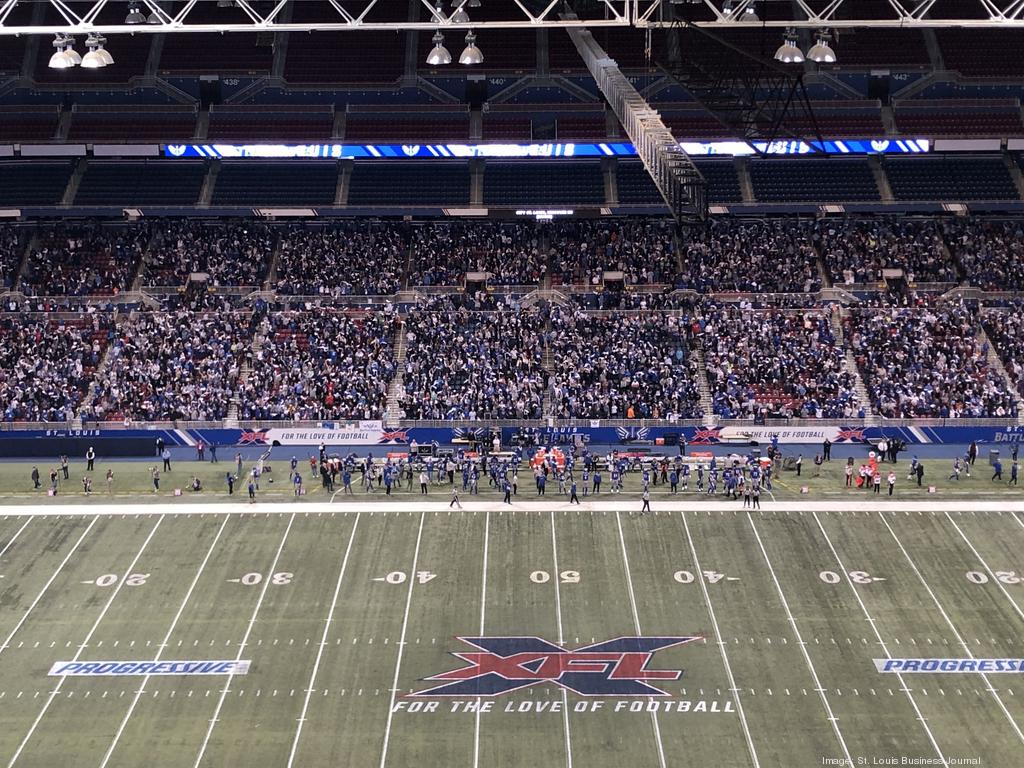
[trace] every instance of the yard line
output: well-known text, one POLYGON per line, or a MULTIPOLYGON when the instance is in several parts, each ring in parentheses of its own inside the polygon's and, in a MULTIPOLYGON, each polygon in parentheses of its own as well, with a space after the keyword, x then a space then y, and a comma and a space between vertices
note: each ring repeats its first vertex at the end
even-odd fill
MULTIPOLYGON (((632 583, 630 566, 621 523, 621 514, 617 510, 616 519, 621 547, 629 597, 632 613, 634 626, 637 636, 643 636, 639 620, 634 590, 632 583)), ((660 768, 666 768, 666 764, 662 739, 656 711, 650 712, 657 748, 660 768)), ((650 701, 654 702, 654 697, 650 697, 650 701)))
POLYGON ((322 658, 323 650, 327 643, 328 633, 333 620, 342 583, 346 570, 360 517, 357 514, 347 545, 328 614, 307 689, 297 728, 289 756, 287 767, 291 768, 293 765, 310 700, 322 658))
MULTIPOLYGON (((813 513, 816 522, 844 576, 874 633, 883 651, 888 659, 893 658, 876 625, 875 621, 870 615, 867 608, 849 575, 849 571, 838 553, 826 531, 817 513, 813 513)), ((924 717, 910 689, 906 684, 901 673, 897 672, 897 679, 900 685, 900 689, 904 691, 938 756, 944 765, 949 765, 924 717)))
POLYGON ((411 570, 409 576, 409 587, 404 612, 394 676, 391 688, 391 695, 380 763, 381 768, 386 764, 395 701, 410 610, 413 587, 416 581, 416 574, 423 528, 427 512, 420 512, 420 519, 411 570))
POLYGON ((0 552, 0 557, 2 557, 10 548, 12 546, 23 531, 29 524, 33 518, 29 517, 23 525, 19 529, 3 548, 0 552))
MULTIPOLYGON (((565 641, 563 631, 560 592, 560 579, 557 554, 557 543, 555 529, 555 511, 551 511, 551 534, 554 572, 552 576, 555 586, 558 645, 563 646, 565 641)), ((563 686, 562 690, 564 731, 565 735, 566 759, 567 768, 572 768, 572 761, 571 738, 569 723, 567 693, 563 686)))
MULTIPOLYGON (((282 538, 269 569, 262 580, 263 584, 256 604, 246 629, 235 660, 237 662, 241 660, 247 646, 247 642, 266 594, 289 534, 297 513, 293 512, 290 517, 282 538)), ((217 722, 224 702, 234 676, 234 672, 230 672, 222 690, 212 718, 194 763, 198 768, 204 756, 211 736, 217 722)))
POLYGON ((781 601, 818 693, 838 741, 842 749, 847 765, 855 765, 838 725, 838 721, 831 708, 824 688, 821 683, 796 623, 774 569, 753 519, 753 513, 748 514, 748 520, 760 548, 781 601))
POLYGON ((716 639, 722 658, 729 682, 732 695, 754 768, 760 768, 759 759, 751 735, 726 650, 726 645, 722 638, 714 609, 710 597, 686 518, 686 512, 680 511, 693 562, 712 624, 716 639))
MULTIPOLYGON (((153 660, 154 664, 159 661, 196 586, 215 548, 230 517, 226 516, 218 530, 187 591, 153 660)), ((147 674, 143 679, 113 739, 100 764, 100 768, 105 768, 118 744, 123 732, 141 697, 151 676, 147 674)))
POLYGON ((974 555, 987 571, 991 579, 1010 602, 1018 616, 1024 619, 1024 613, 1001 581, 996 576, 992 569, 967 537, 959 526, 951 517, 947 511, 944 514, 970 548, 974 555))
MULTIPOLYGON (((71 662, 77 662, 90 641, 93 635, 138 562, 164 519, 162 514, 151 530, 137 553, 121 577, 83 641, 79 646, 71 662)), ((62 675, 41 710, 8 763, 8 768, 14 765, 48 710, 54 699, 59 693, 66 678, 62 675)))
POLYGON ((16 625, 0 646, 0 655, 9 646, 10 642, 14 636, 19 630, 40 600, 67 563, 100 517, 95 515, 92 520, 43 587, 29 606, 16 625))
MULTIPOLYGON (((970 660, 975 658, 968 644, 960 634, 933 591, 886 519, 884 513, 879 510, 878 515, 894 539, 906 559, 928 593, 970 660)), ((1020 740, 1024 743, 1024 735, 1002 700, 984 672, 978 672, 987 689, 990 691, 1020 740)))
MULTIPOLYGON (((487 585, 487 578, 489 543, 489 519, 490 513, 488 510, 485 514, 485 523, 483 556, 481 605, 480 618, 480 627, 479 632, 482 637, 484 633, 487 585)), ((480 711, 481 697, 477 696, 477 710, 475 714, 475 723, 473 767, 478 768, 479 762, 480 718, 480 711)))

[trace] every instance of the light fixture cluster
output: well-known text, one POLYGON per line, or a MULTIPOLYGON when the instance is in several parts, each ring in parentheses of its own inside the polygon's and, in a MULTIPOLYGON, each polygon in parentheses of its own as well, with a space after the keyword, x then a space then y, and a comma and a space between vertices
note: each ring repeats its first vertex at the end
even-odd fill
POLYGON ((136 1, 129 4, 129 10, 125 20, 125 24, 130 25, 153 24, 160 24, 162 20, 154 9, 147 18, 136 1))
MULTIPOLYGON (((434 45, 426 59, 426 63, 431 66, 449 65, 453 60, 451 53, 444 45, 444 36, 438 28, 432 38, 434 45)), ((465 41, 466 45, 458 60, 461 65, 471 66, 483 63, 484 58, 482 52, 476 44, 476 36, 472 29, 466 33, 465 41)), ((451 23, 466 24, 471 22, 466 8, 481 8, 481 0, 452 0, 452 6, 455 10, 447 21, 451 23)), ((435 22, 442 22, 446 20, 439 1, 433 13, 435 22)))
POLYGON ((806 59, 818 63, 835 63, 837 59, 836 55, 830 44, 832 37, 827 31, 822 31, 817 34, 815 44, 807 51, 806 57, 797 44, 797 37, 795 29, 789 29, 785 33, 783 43, 777 50, 774 56, 776 60, 785 63, 802 63, 806 59))
POLYGON ((71 37, 63 34, 58 34, 52 44, 55 50, 49 61, 48 67, 56 69, 66 69, 78 66, 90 69, 96 69, 108 66, 114 63, 113 56, 104 48, 106 41, 104 37, 91 33, 86 40, 88 52, 83 56, 74 49, 75 40, 71 37))

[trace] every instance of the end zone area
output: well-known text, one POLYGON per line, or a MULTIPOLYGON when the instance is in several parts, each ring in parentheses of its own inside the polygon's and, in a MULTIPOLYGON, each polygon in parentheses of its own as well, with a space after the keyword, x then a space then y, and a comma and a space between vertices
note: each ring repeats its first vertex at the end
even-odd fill
POLYGON ((360 505, 277 504, 241 511, 154 504, 0 509, 0 765, 191 766, 608 766, 983 765, 992 768, 1024 764, 1024 511, 1005 503, 767 502, 759 514, 722 502, 658 503, 654 514, 638 515, 638 502, 619 499, 581 506, 468 502, 462 511, 435 502, 360 505))

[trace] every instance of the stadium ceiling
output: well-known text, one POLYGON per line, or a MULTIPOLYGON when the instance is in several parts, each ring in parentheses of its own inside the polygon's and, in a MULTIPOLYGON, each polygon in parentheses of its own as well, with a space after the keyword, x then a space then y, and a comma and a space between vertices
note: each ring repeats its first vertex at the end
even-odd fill
POLYGON ((0 36, 98 33, 103 35, 184 33, 443 30, 448 29, 621 27, 656 28, 672 25, 673 6, 696 26, 719 29, 768 27, 801 29, 952 27, 982 28, 1024 27, 1024 0, 888 0, 881 4, 871 3, 877 14, 865 15, 863 0, 583 0, 573 3, 578 17, 561 19, 556 11, 562 0, 439 0, 421 0, 420 19, 411 21, 407 10, 397 13, 393 5, 373 0, 192 0, 174 3, 151 0, 0 0, 0 36), (297 6, 318 7, 314 21, 293 21, 291 11, 297 6), (209 13, 194 13, 199 8, 217 8, 218 19, 211 22, 209 13), (53 7, 44 14, 29 11, 40 5, 53 7))

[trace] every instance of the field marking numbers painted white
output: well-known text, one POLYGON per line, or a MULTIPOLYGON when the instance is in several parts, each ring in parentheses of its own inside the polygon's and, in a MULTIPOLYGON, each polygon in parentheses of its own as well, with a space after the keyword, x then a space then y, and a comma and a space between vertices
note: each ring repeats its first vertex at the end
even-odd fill
MULTIPOLYGON (((704 579, 699 579, 704 598, 728 679, 730 686, 730 690, 740 721, 748 749, 754 768, 760 768, 759 759, 753 741, 731 667, 726 650, 726 644, 722 637, 706 583, 704 579)), ((688 542, 694 567, 698 573, 702 573, 701 567, 690 531, 686 517, 686 512, 680 512, 688 542)))
MULTIPOLYGON (((136 565, 165 518, 160 516, 131 562, 103 607, 83 641, 79 646, 71 662, 77 662, 104 617, 125 583, 127 576, 132 573, 136 565)), ((47 699, 44 705, 8 763, 8 768, 14 765, 48 710, 54 699, 60 692, 66 677, 61 677, 47 699)))
MULTIPOLYGON (((873 619, 855 586, 855 581, 848 570, 827 533, 816 511, 813 516, 826 542, 868 622, 887 658, 893 658, 873 619)), ((911 690, 906 684, 901 673, 897 672, 897 679, 900 685, 900 689, 904 691, 913 708, 918 720, 922 725, 931 743, 943 765, 949 765, 932 732, 921 712, 911 690)))
POLYGON ((303 726, 305 722, 309 704, 322 658, 323 650, 327 643, 327 639, 330 627, 333 621, 339 595, 343 580, 346 573, 350 554, 360 519, 357 515, 348 541, 328 614, 325 620, 324 628, 307 688, 303 705, 287 763, 288 768, 293 766, 303 726))
MULTIPOLYGON (((393 681, 391 688, 391 694, 380 762, 381 768, 385 766, 388 752, 392 722, 403 653, 412 597, 413 588, 417 581, 416 579, 408 579, 409 586, 405 606, 393 681)), ((410 572, 416 573, 424 523, 426 518, 426 512, 420 513, 420 519, 415 546, 413 560, 410 572)))
MULTIPOLYGON (((878 516, 886 527, 914 572, 926 590, 970 660, 975 658, 969 646, 960 633, 939 601, 934 592, 912 559, 886 518, 884 512, 878 511, 878 516)), ((1019 739, 1024 743, 1024 734, 1014 719, 985 673, 979 671, 981 678, 1008 720, 1019 739)))
MULTIPOLYGON (((233 671, 228 676, 211 719, 198 753, 193 765, 198 768, 204 756, 220 713, 234 677, 233 671)), ((266 594, 268 588, 272 582, 272 578, 264 578, 262 587, 236 656, 236 662, 241 660, 247 646, 249 637, 266 594)), ((297 513, 292 513, 268 571, 268 575, 276 572, 276 567, 288 537, 297 513)))
MULTIPOLYGON (((154 663, 159 662, 164 650, 167 646, 180 618, 183 613, 202 574, 230 518, 225 516, 198 569, 163 639, 153 660, 154 663)), ((113 739, 100 764, 100 768, 105 768, 118 744, 123 732, 141 697, 151 676, 147 674, 143 679, 130 705, 119 726, 113 739)))
POLYGON ((838 719, 833 713, 824 688, 821 683, 797 625, 768 554, 755 524, 752 512, 748 517, 748 521, 757 541, 774 584, 805 661, 830 723, 842 750, 848 765, 855 765, 844 738, 838 725, 838 719))
MULTIPOLYGON (((616 512, 616 520, 623 559, 624 570, 626 579, 634 627, 637 636, 642 636, 642 632, 637 609, 635 595, 631 575, 631 570, 621 522, 621 513, 616 512)), ((666 764, 663 743, 656 711, 651 713, 652 726, 656 742, 660 768, 666 768, 666 764)), ((653 702, 655 700, 652 696, 649 700, 653 702)))

